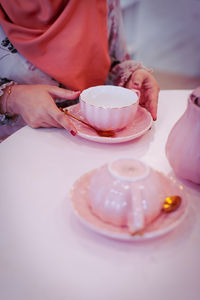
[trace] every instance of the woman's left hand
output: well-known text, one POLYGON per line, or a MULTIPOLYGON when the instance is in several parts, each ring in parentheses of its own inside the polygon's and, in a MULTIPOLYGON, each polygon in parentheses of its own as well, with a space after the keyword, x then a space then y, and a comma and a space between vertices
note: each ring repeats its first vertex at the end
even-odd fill
POLYGON ((157 120, 157 115, 158 95, 160 90, 157 82, 151 73, 143 69, 139 69, 134 72, 129 80, 126 84, 125 87, 131 89, 136 89, 140 90, 141 94, 140 99, 140 105, 144 107, 151 113, 153 120, 157 120))

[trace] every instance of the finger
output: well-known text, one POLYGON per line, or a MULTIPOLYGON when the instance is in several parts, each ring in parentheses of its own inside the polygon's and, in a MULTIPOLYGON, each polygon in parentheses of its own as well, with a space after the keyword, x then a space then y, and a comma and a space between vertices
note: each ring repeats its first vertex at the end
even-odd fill
POLYGON ((155 88, 151 90, 153 91, 149 94, 149 110, 151 114, 154 121, 157 119, 157 112, 158 100, 159 90, 155 88))
POLYGON ((137 81, 142 80, 142 84, 141 93, 142 96, 140 100, 140 103, 151 113, 153 120, 156 120, 157 118, 157 111, 158 101, 159 87, 156 81, 153 76, 145 71, 141 70, 137 70, 142 72, 137 73, 135 78, 136 78, 137 81))
POLYGON ((48 128, 52 127, 57 128, 62 128, 61 124, 60 124, 50 116, 49 115, 49 120, 46 122, 42 122, 40 127, 44 127, 48 128))
POLYGON ((158 100, 159 88, 157 83, 153 76, 148 72, 145 70, 140 69, 135 71, 132 75, 132 77, 128 84, 128 88, 133 87, 131 88, 139 89, 141 93, 140 100, 140 105, 144 107, 151 113, 153 120, 156 120, 157 116, 157 110, 158 100))
POLYGON ((60 127, 64 128, 69 131, 72 135, 76 135, 77 133, 76 127, 74 126, 73 122, 69 120, 69 119, 65 114, 64 112, 63 112, 58 108, 53 100, 50 95, 46 97, 48 97, 50 101, 49 100, 48 112, 48 116, 52 118, 58 124, 57 128, 58 127, 62 126, 60 127))
POLYGON ((132 87, 138 89, 140 89, 141 88, 143 83, 147 76, 147 72, 143 70, 139 70, 135 71, 132 75, 131 82, 132 80, 132 87))
POLYGON ((38 121, 34 120, 35 121, 26 122, 30 127, 35 128, 50 128, 54 127, 57 128, 61 128, 63 127, 59 124, 49 116, 47 120, 45 121, 40 121, 42 120, 38 121))
POLYGON ((48 91, 51 95, 58 98, 71 99, 75 99, 79 97, 80 93, 80 91, 73 91, 57 87, 58 86, 49 86, 48 91))
POLYGON ((157 118, 157 113, 158 99, 159 89, 156 88, 156 85, 155 87, 153 86, 144 92, 144 97, 145 101, 143 101, 142 106, 143 106, 151 113, 153 120, 156 120, 157 118))
POLYGON ((51 114, 51 116, 59 125, 60 126, 64 128, 69 131, 72 135, 76 135, 77 134, 77 130, 72 121, 69 120, 69 119, 64 112, 61 112, 56 106, 56 110, 55 108, 54 110, 51 114))
POLYGON ((40 124, 41 125, 37 127, 45 128, 49 128, 56 127, 51 123, 47 122, 43 122, 40 124))

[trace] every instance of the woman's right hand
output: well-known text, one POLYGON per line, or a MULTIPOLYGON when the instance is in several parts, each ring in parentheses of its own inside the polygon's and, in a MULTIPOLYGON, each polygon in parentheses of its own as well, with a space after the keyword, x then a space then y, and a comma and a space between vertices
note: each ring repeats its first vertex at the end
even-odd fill
POLYGON ((69 131, 74 136, 77 132, 76 128, 66 115, 57 107, 53 99, 55 98, 70 99, 75 99, 79 96, 80 92, 76 92, 68 90, 63 89, 56 86, 46 85, 13 85, 11 89, 11 93, 7 99, 7 112, 12 115, 19 114, 28 125, 33 128, 46 127, 53 127, 64 128, 69 131))

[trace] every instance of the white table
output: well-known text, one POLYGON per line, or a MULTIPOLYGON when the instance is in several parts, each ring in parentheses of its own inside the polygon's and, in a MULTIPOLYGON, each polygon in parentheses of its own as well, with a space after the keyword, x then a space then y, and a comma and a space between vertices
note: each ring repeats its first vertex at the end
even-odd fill
POLYGON ((100 144, 77 137, 72 136, 62 129, 32 129, 26 126, 0 144, 0 166, 1 170, 0 181, 0 299, 5 300, 123 300, 144 300, 148 299, 157 300, 196 300, 200 299, 200 186, 181 181, 189 193, 190 212, 181 225, 170 233, 157 239, 140 242, 122 242, 104 237, 91 231, 82 225, 73 213, 69 200, 69 191, 74 181, 84 173, 120 156, 133 156, 144 160, 154 168, 159 170, 166 174, 173 173, 165 155, 164 149, 167 137, 176 120, 183 114, 187 104, 187 98, 191 91, 184 90, 178 91, 161 91, 159 100, 158 119, 151 130, 141 137, 130 142, 119 144, 100 144))

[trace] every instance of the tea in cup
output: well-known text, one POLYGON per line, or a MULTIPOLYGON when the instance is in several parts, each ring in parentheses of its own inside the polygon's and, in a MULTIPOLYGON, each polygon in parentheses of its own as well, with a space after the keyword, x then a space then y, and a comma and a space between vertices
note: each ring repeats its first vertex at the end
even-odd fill
POLYGON ((120 130, 126 127, 129 123, 133 121, 138 108, 140 92, 136 90, 132 90, 117 86, 105 85, 103 86, 99 86, 91 87, 83 91, 80 95, 80 106, 82 115, 87 121, 91 125, 100 130, 108 131, 113 130, 120 130))
POLYGON ((103 221, 121 227, 125 226, 129 228, 130 233, 133 233, 142 229, 148 223, 156 217, 160 212, 163 203, 163 199, 168 195, 167 191, 163 187, 159 179, 158 173, 143 162, 137 159, 129 158, 119 158, 99 168, 91 178, 88 195, 88 203, 92 212, 103 221))

